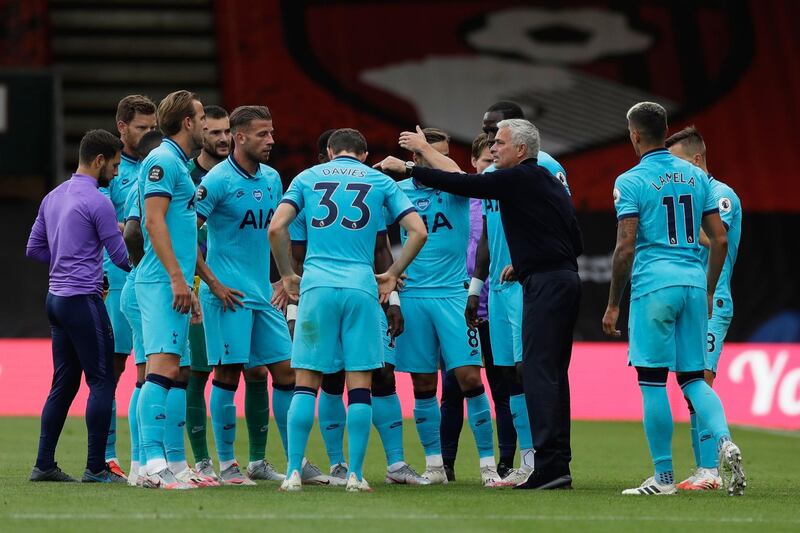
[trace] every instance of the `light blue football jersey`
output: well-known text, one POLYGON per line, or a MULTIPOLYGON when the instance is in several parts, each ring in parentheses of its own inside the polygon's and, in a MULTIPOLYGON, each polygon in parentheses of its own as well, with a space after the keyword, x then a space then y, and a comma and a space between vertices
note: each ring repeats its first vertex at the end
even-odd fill
POLYGON ((145 226, 147 217, 146 202, 147 197, 160 196, 170 198, 170 203, 165 218, 173 250, 187 284, 191 287, 193 283, 197 249, 197 238, 195 198, 196 189, 187 167, 188 159, 178 145, 169 138, 165 138, 160 145, 152 151, 142 163, 138 182, 140 191, 142 215, 141 220, 144 242, 144 256, 138 268, 136 283, 169 283, 169 276, 154 250, 145 226))
MULTIPOLYGON (((487 223, 487 236, 490 255, 489 276, 490 290, 504 290, 516 282, 500 283, 501 273, 506 266, 511 264, 510 253, 502 223, 499 206, 499 200, 486 199, 482 200, 483 214, 487 223)), ((537 160, 539 166, 545 168, 563 184, 568 194, 571 194, 568 184, 566 172, 562 165, 546 152, 540 150, 537 160)), ((491 164, 483 173, 495 171, 495 166, 491 164)))
POLYGON ((699 232, 703 215, 718 211, 717 203, 711 190, 708 176, 696 166, 672 155, 665 149, 658 149, 645 154, 637 165, 617 178, 613 193, 617 218, 639 217, 632 277, 631 299, 636 298, 662 288, 673 286, 691 286, 705 289, 707 285, 705 267, 700 255, 699 232))
MULTIPOLYGON (((206 221, 208 234, 206 262, 217 278, 226 286, 237 289, 244 293, 242 301, 247 308, 264 309, 269 307, 273 289, 270 283, 270 251, 267 230, 283 193, 280 175, 271 167, 261 164, 253 177, 236 162, 231 154, 225 161, 216 165, 206 174, 197 190, 197 217, 206 221)), ((200 291, 204 297, 213 297, 207 285, 203 281, 200 291)))
MULTIPOLYGON (((733 317, 733 304, 731 292, 731 281, 733 270, 737 257, 741 235, 742 219, 741 201, 732 188, 726 184, 710 177, 711 192, 716 200, 721 218, 727 229, 728 246, 726 259, 718 281, 714 296, 714 314, 727 317, 733 317)), ((709 250, 701 246, 700 251, 703 264, 708 264, 709 250)))
POLYGON ((295 207, 298 213, 305 210, 307 241, 307 249, 300 292, 316 287, 354 288, 376 294, 377 288, 373 270, 376 236, 384 227, 383 207, 395 221, 414 210, 410 202, 391 178, 351 157, 341 156, 329 162, 307 169, 293 180, 282 201, 295 207))
MULTIPOLYGON (((398 183, 399 188, 404 192, 425 223, 428 233, 428 239, 419 253, 406 270, 407 278, 401 293, 405 296, 423 298, 446 298, 464 296, 468 279, 466 269, 466 252, 469 240, 470 223, 469 219, 470 199, 423 186, 413 179, 407 179, 398 183)), ((408 234, 401 228, 401 240, 404 244, 408 234)))
MULTIPOLYGON (((126 201, 130 190, 136 187, 140 166, 140 161, 124 153, 121 153, 118 175, 110 182, 108 187, 99 189, 112 201, 118 222, 124 223, 126 212, 126 201)), ((103 267, 108 279, 110 290, 121 289, 125 282, 127 273, 114 265, 105 250, 103 267)))
MULTIPOLYGON (((126 198, 124 211, 125 213, 125 222, 132 220, 141 221, 141 204, 138 185, 129 189, 127 198, 126 198)), ((124 283, 135 283, 137 267, 131 264, 131 270, 127 273, 126 278, 124 283)))

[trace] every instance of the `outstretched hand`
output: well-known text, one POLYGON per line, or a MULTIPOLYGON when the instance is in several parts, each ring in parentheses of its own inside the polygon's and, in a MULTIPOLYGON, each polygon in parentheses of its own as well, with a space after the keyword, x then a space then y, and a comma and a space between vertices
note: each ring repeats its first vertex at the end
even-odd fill
POLYGON ((389 156, 372 167, 385 173, 396 176, 405 176, 406 168, 405 162, 393 156, 389 156))

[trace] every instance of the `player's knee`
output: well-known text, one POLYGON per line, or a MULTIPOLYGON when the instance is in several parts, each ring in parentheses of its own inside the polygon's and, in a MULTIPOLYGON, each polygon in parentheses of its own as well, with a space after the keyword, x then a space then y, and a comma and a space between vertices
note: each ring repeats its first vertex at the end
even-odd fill
POLYGON ((482 378, 480 372, 480 367, 474 366, 464 366, 456 369, 455 373, 462 391, 472 390, 483 385, 482 378))
POLYGON ((381 385, 385 384, 393 387, 395 383, 395 380, 393 368, 385 366, 374 370, 372 379, 373 381, 373 386, 377 384, 381 385))
POLYGON ((423 394, 432 392, 435 394, 438 382, 438 376, 436 373, 428 374, 419 374, 411 373, 413 387, 415 395, 421 393, 423 394))
POLYGON ((191 371, 189 366, 184 366, 186 367, 180 367, 178 372, 177 381, 184 382, 188 383, 189 378, 191 374, 191 371))
POLYGON ((665 367, 654 368, 646 367, 636 367, 639 385, 665 386, 668 379, 669 369, 665 367))
POLYGON ((230 385, 238 384, 241 371, 241 365, 219 365, 214 367, 214 380, 218 382, 230 385))
POLYGON ((372 396, 383 397, 390 396, 396 393, 396 386, 394 372, 384 367, 373 372, 372 385, 372 396))
POLYGON ((271 374, 273 382, 282 385, 294 384, 295 380, 295 374, 294 369, 292 369, 289 361, 285 361, 269 367, 269 373, 271 374))
POLYGON ((704 371, 700 370, 700 371, 687 372, 683 372, 677 373, 677 381, 679 385, 682 389, 687 385, 693 382, 698 381, 705 381, 704 371))
POLYGON ((343 394, 345 385, 345 371, 341 371, 334 374, 325 374, 322 379, 322 390, 327 394, 340 396, 343 394))
POLYGON ((246 380, 251 381, 262 381, 266 382, 268 376, 268 372, 266 366, 260 365, 255 367, 244 370, 244 376, 246 380))

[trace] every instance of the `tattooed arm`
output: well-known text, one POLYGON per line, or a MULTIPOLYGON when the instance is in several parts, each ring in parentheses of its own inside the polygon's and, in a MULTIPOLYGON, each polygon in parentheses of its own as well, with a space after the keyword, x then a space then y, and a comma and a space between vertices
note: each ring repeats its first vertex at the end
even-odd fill
POLYGON ((602 322, 603 332, 610 336, 621 337, 621 332, 616 327, 619 314, 619 305, 624 291, 630 278, 634 258, 635 246, 638 224, 638 217, 627 217, 620 220, 618 224, 617 240, 612 260, 612 276, 607 307, 602 322))

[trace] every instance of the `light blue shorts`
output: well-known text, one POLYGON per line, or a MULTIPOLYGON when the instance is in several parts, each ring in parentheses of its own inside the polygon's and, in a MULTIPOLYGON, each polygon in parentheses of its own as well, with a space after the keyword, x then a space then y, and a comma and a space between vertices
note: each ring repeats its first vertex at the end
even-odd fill
MULTIPOLYGON (((393 339, 388 332, 388 321, 385 313, 381 307, 380 316, 380 326, 379 331, 383 344, 383 359, 384 365, 389 364, 394 366, 396 362, 395 357, 395 351, 396 339, 393 339)), ((344 364, 341 345, 337 347, 338 350, 336 358, 336 363, 340 368, 344 368, 344 364)))
POLYGON ((522 287, 519 283, 515 283, 502 290, 489 290, 488 303, 488 310, 489 328, 493 359, 496 366, 513 366, 517 363, 522 361, 522 337, 521 333, 522 313, 522 287))
MULTIPOLYGON (((707 351, 705 361, 705 369, 716 373, 725 338, 732 319, 730 316, 719 316, 714 314, 708 322, 707 343, 707 351)), ((715 307, 714 311, 718 311, 715 307)))
POLYGON ((242 364, 247 368, 271 364, 290 359, 292 346, 287 324, 284 315, 272 306, 262 309, 239 307, 234 311, 229 310, 225 312, 214 295, 207 298, 200 297, 203 311, 208 365, 213 366, 235 364, 242 364))
POLYGON ((380 326, 380 316, 382 312, 375 295, 356 289, 315 287, 302 292, 299 304, 292 350, 292 368, 312 370, 324 373, 333 373, 344 369, 348 371, 368 371, 383 367, 384 358, 380 326))
POLYGON ((708 324, 706 290, 697 287, 675 286, 660 289, 635 299, 631 300, 629 320, 629 361, 632 366, 651 368, 667 368, 679 372, 701 371, 705 368, 706 338, 708 324))
POLYGON ((468 328, 465 322, 464 313, 467 296, 446 298, 423 298, 403 297, 401 292, 401 300, 405 323, 404 333, 396 339, 396 370, 404 372, 419 373, 434 373, 438 371, 440 355, 447 370, 463 366, 482 366, 480 343, 477 330, 468 328))
POLYGON ((133 347, 133 341, 131 327, 121 308, 121 296, 122 288, 118 289, 110 289, 106 295, 105 304, 109 318, 111 323, 114 336, 114 353, 129 355, 133 347))
POLYGON ((137 283, 135 285, 135 292, 141 315, 144 350, 146 355, 165 353, 173 354, 181 357, 180 366, 188 366, 190 362, 190 351, 188 347, 188 334, 190 315, 180 313, 172 309, 173 294, 169 283, 137 283))
POLYGON ((126 282, 121 291, 120 302, 120 306, 123 314, 127 320, 132 334, 132 340, 135 365, 146 364, 146 359, 142 333, 142 324, 141 315, 135 292, 135 282, 126 282))

